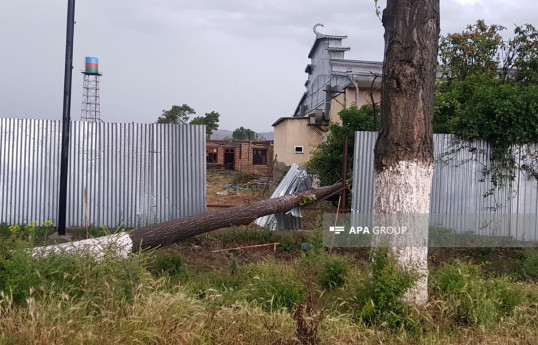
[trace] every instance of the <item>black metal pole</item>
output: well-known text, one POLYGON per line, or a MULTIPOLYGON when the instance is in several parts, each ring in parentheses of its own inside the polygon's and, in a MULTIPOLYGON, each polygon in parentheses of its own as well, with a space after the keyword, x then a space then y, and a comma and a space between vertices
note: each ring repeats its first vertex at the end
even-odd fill
POLYGON ((346 192, 347 171, 348 157, 348 137, 346 134, 344 141, 343 159, 342 174, 342 183, 344 188, 342 189, 341 196, 341 203, 340 203, 342 213, 346 208, 347 199, 346 192))
POLYGON ((72 81, 74 28, 75 0, 68 0, 67 18, 65 68, 64 81, 63 108, 62 135, 61 157, 60 176, 60 193, 58 217, 58 235, 65 236, 66 223, 67 188, 69 148, 70 126, 71 89, 72 81))

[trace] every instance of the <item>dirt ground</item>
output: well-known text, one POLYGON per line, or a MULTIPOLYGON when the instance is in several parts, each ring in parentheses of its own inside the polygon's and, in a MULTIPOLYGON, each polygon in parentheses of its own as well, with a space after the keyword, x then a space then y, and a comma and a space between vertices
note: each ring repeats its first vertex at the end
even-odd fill
POLYGON ((256 175, 243 174, 232 170, 216 169, 207 169, 207 192, 206 196, 207 200, 208 212, 214 211, 226 207, 235 206, 251 202, 262 200, 270 197, 272 184, 271 182, 267 183, 267 189, 263 195, 265 185, 260 184, 248 187, 244 187, 245 183, 251 180, 256 180, 256 175))

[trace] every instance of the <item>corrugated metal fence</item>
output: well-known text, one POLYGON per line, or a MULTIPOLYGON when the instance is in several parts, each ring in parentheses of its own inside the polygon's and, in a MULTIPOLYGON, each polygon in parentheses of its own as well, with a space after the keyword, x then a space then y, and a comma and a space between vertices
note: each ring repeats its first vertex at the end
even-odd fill
MULTIPOLYGON (((67 210, 67 226, 85 226, 84 189, 87 195, 87 213, 91 225, 112 227, 118 226, 133 227, 175 219, 205 212, 206 206, 205 126, 120 123, 93 123, 76 121, 71 123, 67 210)), ((59 193, 59 178, 61 131, 61 121, 25 119, 0 119, 0 222, 18 224, 50 220, 56 223, 59 193)))
MULTIPOLYGON (((470 223, 478 223, 494 214, 531 215, 538 215, 538 181, 524 172, 519 171, 511 188, 494 189, 487 176, 484 180, 483 171, 484 167, 488 165, 491 151, 489 146, 486 142, 458 143, 453 135, 443 134, 434 134, 434 146, 435 168, 432 185, 430 213, 437 215, 459 215, 455 217, 449 217, 443 222, 443 226, 450 227, 460 231, 464 231, 473 227, 470 223), (490 196, 484 197, 492 188, 493 192, 490 196)), ((377 137, 377 132, 356 132, 354 159, 352 209, 359 214, 366 214, 373 212, 374 188, 374 148, 377 137)), ((499 234, 514 236, 514 230, 524 233, 526 239, 533 238, 538 239, 537 226, 533 217, 513 217, 504 219, 503 230, 510 233, 499 234), (526 220, 531 223, 516 227, 515 221, 522 222, 526 220)), ((521 152, 518 155, 519 163, 537 158, 527 157, 521 152)), ((439 220, 439 216, 434 219, 439 220)))

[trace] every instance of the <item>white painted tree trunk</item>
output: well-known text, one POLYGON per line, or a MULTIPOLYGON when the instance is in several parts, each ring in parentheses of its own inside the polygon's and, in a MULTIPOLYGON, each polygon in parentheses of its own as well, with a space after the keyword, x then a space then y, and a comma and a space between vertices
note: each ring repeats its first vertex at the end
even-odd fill
POLYGON ((428 264, 427 260, 428 252, 428 215, 430 207, 430 194, 433 175, 433 164, 425 162, 412 162, 400 161, 397 165, 389 167, 375 174, 375 200, 374 209, 377 221, 391 222, 384 225, 389 226, 398 221, 406 225, 408 229, 405 236, 394 235, 389 240, 390 254, 394 255, 399 265, 405 269, 413 269, 418 273, 419 277, 414 286, 405 295, 406 300, 420 305, 428 302, 428 264))
POLYGON ((120 233, 101 237, 46 246, 33 248, 32 253, 33 256, 47 256, 51 254, 61 254, 59 253, 82 255, 87 255, 96 259, 99 260, 103 258, 107 255, 118 257, 127 258, 133 249, 133 243, 128 233, 120 233))

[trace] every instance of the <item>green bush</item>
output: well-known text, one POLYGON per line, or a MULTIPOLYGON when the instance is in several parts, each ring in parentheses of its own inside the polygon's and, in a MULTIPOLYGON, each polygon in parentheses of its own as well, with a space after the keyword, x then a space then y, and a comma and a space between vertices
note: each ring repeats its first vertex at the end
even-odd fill
POLYGON ((417 326, 417 321, 412 318, 412 309, 403 302, 403 298, 405 294, 414 284, 417 278, 416 274, 411 270, 405 270, 400 267, 386 248, 378 248, 373 253, 373 260, 368 266, 368 276, 360 287, 352 302, 355 312, 355 316, 364 322, 367 326, 386 324, 389 328, 397 330, 401 329, 414 330, 417 326))
POLYGON ((522 266, 519 273, 520 277, 526 280, 531 280, 535 281, 538 280, 538 248, 529 248, 524 250, 523 255, 523 259, 522 266))
POLYGON ((182 266, 184 261, 180 255, 175 253, 168 252, 166 253, 157 253, 154 261, 151 267, 151 271, 155 272, 159 274, 166 274, 172 276, 180 274, 184 271, 182 266))
POLYGON ((279 247, 282 251, 287 252, 291 252, 299 248, 302 241, 302 237, 290 232, 286 233, 273 233, 272 241, 280 243, 279 247))
POLYGON ((15 303, 22 303, 29 295, 30 289, 39 287, 42 280, 37 260, 25 251, 18 250, 10 253, 5 251, 0 258, 0 291, 3 291, 7 295, 11 295, 15 303))
POLYGON ((145 253, 134 254, 126 259, 106 255, 102 260, 98 261, 88 254, 81 253, 77 255, 62 253, 50 253, 45 257, 34 257, 24 250, 14 250, 8 255, 3 255, 0 260, 0 290, 8 296, 12 296, 14 303, 23 303, 30 295, 30 290, 33 290, 32 296, 39 299, 42 294, 54 294, 58 296, 67 296, 71 299, 81 301, 89 313, 98 310, 103 306, 113 304, 123 304, 132 300, 135 290, 152 280, 147 270, 147 257, 145 253))
POLYGON ((322 248, 323 246, 323 233, 321 229, 315 229, 307 238, 306 242, 307 246, 307 250, 312 251, 316 251, 322 248))
POLYGON ((345 258, 339 257, 330 257, 325 261, 324 261, 321 269, 319 281, 319 285, 323 288, 328 289, 338 288, 343 286, 345 282, 346 273, 348 272, 348 266, 345 258))
POLYGON ((456 265, 446 265, 441 269, 434 272, 433 277, 433 290, 441 294, 450 293, 458 293, 462 291, 475 281, 482 278, 482 273, 480 267, 476 265, 466 264, 460 264, 456 265))
POLYGON ((343 152, 345 137, 348 136, 348 171, 352 171, 354 147, 355 131, 376 131, 378 127, 379 115, 376 119, 377 123, 374 122, 374 110, 372 106, 367 104, 362 106, 359 110, 356 106, 341 110, 338 114, 341 120, 341 124, 335 123, 330 123, 327 139, 317 146, 313 152, 310 161, 306 163, 306 167, 313 170, 319 179, 321 185, 331 185, 342 179, 342 172, 343 152))
POLYGON ((251 283, 247 293, 247 300, 256 301, 266 310, 276 310, 284 308, 292 309, 296 303, 304 302, 306 297, 303 285, 300 279, 297 279, 297 273, 295 269, 291 268, 283 270, 282 266, 275 262, 270 261, 260 265, 250 266, 250 275, 251 283))
POLYGON ((490 324, 497 320, 499 316, 511 313, 514 308, 523 302, 523 295, 519 286, 511 282, 506 278, 496 278, 484 279, 483 275, 479 266, 465 263, 461 263, 456 265, 447 265, 432 273, 431 285, 433 293, 441 299, 446 301, 448 306, 453 310, 453 315, 454 321, 466 324, 490 324))
POLYGON ((259 178, 259 175, 248 173, 238 172, 234 177, 232 183, 235 184, 241 184, 249 182, 255 180, 259 178))

